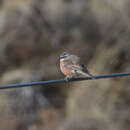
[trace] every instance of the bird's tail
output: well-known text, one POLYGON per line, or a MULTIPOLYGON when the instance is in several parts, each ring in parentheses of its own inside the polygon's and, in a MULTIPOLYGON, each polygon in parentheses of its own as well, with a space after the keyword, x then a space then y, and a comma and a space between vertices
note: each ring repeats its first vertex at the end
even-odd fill
POLYGON ((92 79, 96 79, 95 78, 91 73, 87 72, 87 73, 92 79))
POLYGON ((78 73, 82 75, 87 77, 88 75, 93 79, 95 79, 95 77, 91 74, 88 72, 78 71, 78 73))

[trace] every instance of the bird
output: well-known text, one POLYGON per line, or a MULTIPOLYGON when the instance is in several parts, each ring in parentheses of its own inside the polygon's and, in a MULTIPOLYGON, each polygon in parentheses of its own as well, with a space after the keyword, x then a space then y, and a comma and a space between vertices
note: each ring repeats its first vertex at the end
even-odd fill
POLYGON ((90 73, 89 72, 87 68, 86 68, 84 64, 82 64, 81 59, 81 58, 75 55, 71 54, 67 52, 63 52, 60 56, 60 69, 62 73, 66 76, 65 78, 67 81, 73 78, 80 77, 78 76, 83 76, 87 77, 88 76, 92 78, 93 79, 95 79, 95 77, 90 73))

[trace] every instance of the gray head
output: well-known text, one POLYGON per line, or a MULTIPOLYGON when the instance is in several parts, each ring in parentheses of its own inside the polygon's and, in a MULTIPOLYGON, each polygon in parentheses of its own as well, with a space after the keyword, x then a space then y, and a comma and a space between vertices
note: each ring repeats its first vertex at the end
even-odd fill
POLYGON ((69 53, 65 52, 63 52, 60 56, 60 60, 63 61, 68 59, 70 55, 69 53))

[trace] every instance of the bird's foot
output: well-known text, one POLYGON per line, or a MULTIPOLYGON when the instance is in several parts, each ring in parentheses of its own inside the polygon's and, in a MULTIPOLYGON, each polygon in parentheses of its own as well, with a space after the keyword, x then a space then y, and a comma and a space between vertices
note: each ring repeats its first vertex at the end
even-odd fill
POLYGON ((73 77, 74 76, 66 76, 65 78, 66 82, 70 81, 73 77))

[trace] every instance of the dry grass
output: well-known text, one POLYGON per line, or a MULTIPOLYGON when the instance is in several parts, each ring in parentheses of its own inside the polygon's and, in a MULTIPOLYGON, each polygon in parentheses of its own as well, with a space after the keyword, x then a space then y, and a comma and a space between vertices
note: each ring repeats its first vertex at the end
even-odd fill
MULTIPOLYGON (((4 0, 1 5, 0 20, 0 76, 1 84, 30 81, 34 81, 60 78, 61 76, 58 63, 60 53, 66 50, 81 56, 91 72, 96 74, 105 73, 129 71, 130 60, 130 37, 129 39, 130 29, 129 23, 130 19, 129 14, 130 10, 129 8, 130 4, 129 0, 120 0, 116 1, 108 0, 60 0, 36 0, 38 1, 30 0, 14 0, 10 2, 9 0, 4 0)), ((129 114, 130 97, 129 78, 124 78, 100 80, 98 81, 86 81, 69 84, 64 84, 50 88, 34 88, 32 87, 28 88, 16 89, 1 91, 0 102, 0 109, 1 121, 0 129, 13 130, 38 130, 42 129, 49 130, 56 130, 58 129, 63 130, 129 130, 130 115, 129 114), (7 121, 10 122, 7 126, 7 121)))

